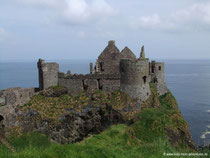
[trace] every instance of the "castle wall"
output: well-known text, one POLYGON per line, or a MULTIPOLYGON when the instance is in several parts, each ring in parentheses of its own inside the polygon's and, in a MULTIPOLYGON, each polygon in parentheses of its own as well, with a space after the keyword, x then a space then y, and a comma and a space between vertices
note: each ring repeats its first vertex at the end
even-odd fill
POLYGON ((120 85, 121 83, 121 90, 127 93, 130 97, 134 98, 138 98, 141 101, 145 101, 149 96, 151 92, 150 89, 149 84, 150 80, 149 71, 149 60, 147 59, 140 59, 133 61, 134 60, 124 59, 120 61, 120 66, 121 80, 120 85))
POLYGON ((33 88, 22 88, 19 87, 15 88, 10 88, 3 90, 0 91, 0 106, 11 105, 15 106, 17 105, 21 105, 19 106, 26 104, 34 94, 35 93, 35 89, 33 88))
POLYGON ((57 86, 58 84, 58 79, 59 65, 56 63, 45 63, 45 61, 40 59, 38 63, 37 63, 39 71, 39 89, 41 90, 49 88, 51 86, 57 86))
POLYGON ((59 78, 58 82, 58 86, 59 85, 63 86, 67 88, 69 93, 74 94, 72 95, 77 95, 84 90, 83 85, 82 79, 73 79, 63 78, 59 78))
POLYGON ((102 79, 100 83, 101 83, 102 87, 102 91, 103 90, 106 92, 112 92, 116 90, 119 90, 120 88, 120 80, 118 79, 114 80, 106 79, 102 79))
POLYGON ((22 88, 16 87, 18 88, 10 88, 3 90, 0 91, 0 115, 1 115, 5 118, 10 114, 15 112, 15 107, 18 106, 22 106, 30 101, 30 98, 34 95, 35 91, 35 89, 33 88, 22 88))
POLYGON ((115 75, 97 74, 78 75, 71 75, 67 76, 63 73, 59 73, 58 78, 58 85, 64 86, 67 88, 68 88, 70 94, 77 95, 84 90, 87 90, 87 92, 91 92, 95 90, 102 90, 106 92, 111 92, 115 90, 119 90, 120 88, 120 75, 115 75))
POLYGON ((164 72, 164 63, 160 62, 158 62, 152 61, 150 64, 150 68, 151 82, 155 84, 158 92, 161 96, 162 95, 168 92, 168 91, 165 79, 164 72))

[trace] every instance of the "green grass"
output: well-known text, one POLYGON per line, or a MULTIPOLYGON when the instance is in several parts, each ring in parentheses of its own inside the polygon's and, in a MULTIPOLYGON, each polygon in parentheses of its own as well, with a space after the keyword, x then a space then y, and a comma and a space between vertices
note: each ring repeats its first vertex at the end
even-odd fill
MULTIPOLYGON (((164 158, 163 153, 187 153, 198 152, 186 146, 184 139, 179 134, 179 130, 189 133, 188 125, 184 120, 178 107, 175 99, 170 92, 158 98, 153 87, 153 98, 149 98, 152 100, 157 99, 161 106, 148 107, 146 105, 141 112, 137 114, 134 124, 130 125, 121 124, 112 126, 108 129, 98 135, 94 135, 90 136, 79 143, 64 145, 57 144, 49 141, 48 137, 45 136, 38 133, 23 134, 22 136, 14 136, 9 138, 8 140, 12 146, 16 149, 17 153, 12 153, 4 146, 0 142, 0 158, 164 158), (170 142, 169 136, 166 131, 165 128, 169 129, 179 136, 180 142, 176 142, 172 145, 170 142)), ((64 109, 65 106, 69 107, 73 103, 78 106, 85 104, 89 99, 84 92, 76 97, 65 95, 58 98, 48 98, 47 102, 42 96, 36 96, 35 100, 32 99, 30 107, 42 109, 40 103, 48 103, 51 99, 54 104, 49 104, 49 107, 56 106, 54 107, 64 109)), ((120 106, 119 102, 126 103, 128 99, 120 98, 125 95, 120 92, 116 92, 109 96, 97 90, 92 97, 94 104, 106 102, 109 97, 110 105, 118 102, 117 107, 120 106)), ((209 150, 203 150, 204 153, 209 153, 209 150)), ((44 116, 43 112, 42 116, 44 116)))
POLYGON ((60 145, 55 143, 51 143, 48 138, 40 134, 36 133, 31 133, 30 135, 26 134, 20 137, 16 138, 11 138, 10 142, 14 147, 17 151, 17 153, 12 153, 5 148, 4 146, 0 145, 0 157, 5 158, 15 157, 16 158, 29 158, 27 157, 34 158, 127 158, 156 157, 162 157, 163 152, 168 151, 173 152, 171 151, 176 151, 170 147, 169 143, 161 139, 155 140, 155 143, 135 144, 131 145, 129 141, 130 137, 127 133, 127 125, 117 125, 111 127, 107 130, 98 135, 92 136, 79 143, 66 145, 60 145))
POLYGON ((160 137, 156 137, 153 141, 147 141, 141 142, 140 140, 133 137, 128 130, 128 125, 115 125, 98 135, 93 135, 79 143, 72 144, 66 145, 62 145, 55 143, 50 142, 47 137, 37 133, 25 134, 19 137, 15 138, 10 138, 10 142, 18 152, 12 153, 0 144, 0 157, 3 158, 65 158, 162 158, 164 152, 169 153, 183 152, 186 153, 186 150, 176 150, 172 148, 170 144, 167 140, 160 137))
MULTIPOLYGON (((69 94, 65 94, 58 97, 46 97, 39 94, 32 97, 28 104, 26 104, 23 106, 19 108, 23 111, 24 111, 29 108, 38 112, 42 118, 48 119, 51 120, 58 121, 58 118, 63 114, 67 113, 67 109, 71 109, 72 108, 76 111, 80 112, 84 107, 89 105, 91 104, 94 106, 102 106, 108 104, 113 107, 113 109, 117 110, 121 110, 124 108, 128 107, 128 105, 131 107, 135 107, 136 105, 137 100, 132 99, 126 94, 120 91, 115 91, 111 94, 107 94, 102 91, 98 90, 93 92, 91 93, 93 94, 89 95, 84 91, 79 94, 80 95, 74 96, 73 96, 69 94)), ((138 110, 137 110, 132 113, 133 114, 126 112, 122 111, 122 114, 125 119, 131 119, 138 110)), ((59 89, 61 87, 52 87, 55 89, 59 89)))

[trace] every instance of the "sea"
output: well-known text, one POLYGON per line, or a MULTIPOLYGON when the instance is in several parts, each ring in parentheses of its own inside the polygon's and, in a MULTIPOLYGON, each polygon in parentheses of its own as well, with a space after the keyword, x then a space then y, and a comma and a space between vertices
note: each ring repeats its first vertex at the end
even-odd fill
MULTIPOLYGON (((210 60, 160 60, 165 62, 165 78, 169 89, 175 97, 177 99, 179 107, 183 115, 185 120, 188 122, 193 139, 197 146, 206 145, 210 144, 210 60)), ((10 61, 4 62, 0 61, 0 90, 12 87, 23 87, 27 88, 32 87, 38 87, 38 72, 37 65, 36 61, 10 61)), ((81 74, 85 74, 89 73, 89 63, 92 62, 94 63, 95 60, 82 59, 80 60, 77 59, 73 60, 52 60, 60 64, 60 72, 66 72, 69 70, 73 73, 81 74)), ((51 62, 50 60, 46 62, 51 62)))

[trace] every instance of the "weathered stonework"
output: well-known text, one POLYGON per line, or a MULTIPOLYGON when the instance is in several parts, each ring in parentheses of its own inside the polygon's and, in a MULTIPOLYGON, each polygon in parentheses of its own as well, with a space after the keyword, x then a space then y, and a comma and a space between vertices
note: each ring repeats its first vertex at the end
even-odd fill
POLYGON ((9 88, 1 91, 0 94, 1 92, 0 98, 1 102, 1 106, 12 105, 16 106, 18 105, 22 105, 28 102, 30 99, 34 94, 34 88, 22 88, 18 87, 16 88, 9 88))
POLYGON ((39 89, 41 90, 46 89, 51 86, 60 85, 66 87, 71 94, 76 95, 85 90, 88 92, 91 92, 95 90, 102 90, 109 93, 120 89, 126 92, 133 98, 138 98, 142 101, 146 100, 150 96, 150 91, 149 82, 155 83, 157 89, 159 94, 162 95, 168 92, 164 77, 164 64, 155 62, 149 63, 149 59, 145 58, 145 54, 144 45, 141 49, 140 56, 138 60, 130 49, 126 47, 120 52, 116 46, 114 41, 109 41, 107 46, 104 50, 99 56, 96 62, 94 67, 92 63, 90 63, 90 74, 82 75, 71 74, 70 72, 66 74, 59 72, 59 65, 56 63, 45 63, 45 61, 40 59, 38 62, 39 76, 39 89))
POLYGON ((126 59, 131 59, 136 60, 136 57, 134 53, 126 46, 121 52, 121 53, 123 57, 121 58, 126 59))
POLYGON ((118 75, 95 74, 79 75, 75 75, 67 76, 64 74, 59 72, 58 85, 60 85, 68 88, 70 94, 76 95, 83 91, 84 90, 88 90, 86 91, 91 92, 95 90, 102 90, 106 92, 111 92, 120 88, 120 77, 119 73, 118 75))
POLYGON ((110 41, 109 40, 108 45, 100 55, 99 55, 95 69, 96 74, 97 73, 108 74, 119 74, 119 63, 122 57, 123 57, 118 48, 116 47, 115 42, 116 41, 110 41))
POLYGON ((150 64, 150 70, 151 82, 153 82, 156 86, 157 90, 160 95, 162 95, 168 92, 168 89, 165 81, 164 72, 164 63, 152 61, 150 64))
POLYGON ((41 59, 40 58, 37 64, 39 72, 39 89, 41 90, 49 88, 50 86, 54 86, 58 85, 58 79, 59 65, 56 63, 45 63, 45 61, 41 59))
POLYGON ((138 98, 140 101, 144 101, 149 98, 151 92, 150 89, 149 84, 150 80, 149 71, 149 60, 147 59, 139 59, 134 61, 134 60, 127 59, 123 59, 120 63, 121 81, 121 90, 127 93, 130 97, 134 98, 138 98))
POLYGON ((12 116, 14 113, 15 115, 15 109, 17 106, 21 106, 29 102, 30 99, 34 94, 35 93, 34 88, 22 88, 18 87, 16 88, 10 88, 0 91, 0 102, 1 100, 0 107, 0 115, 4 117, 6 119, 3 121, 7 122, 11 122, 10 123, 13 121, 8 121, 12 118, 7 116, 9 115, 12 116))

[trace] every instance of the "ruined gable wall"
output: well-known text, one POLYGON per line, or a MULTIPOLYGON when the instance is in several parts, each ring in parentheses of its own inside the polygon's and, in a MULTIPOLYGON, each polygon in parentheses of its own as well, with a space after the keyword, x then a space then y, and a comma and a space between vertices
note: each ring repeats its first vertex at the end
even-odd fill
POLYGON ((122 57, 123 57, 119 50, 115 45, 115 42, 113 41, 109 41, 108 45, 100 55, 98 58, 96 65, 96 69, 100 70, 99 71, 99 73, 108 74, 120 74, 119 69, 119 63, 122 57))

